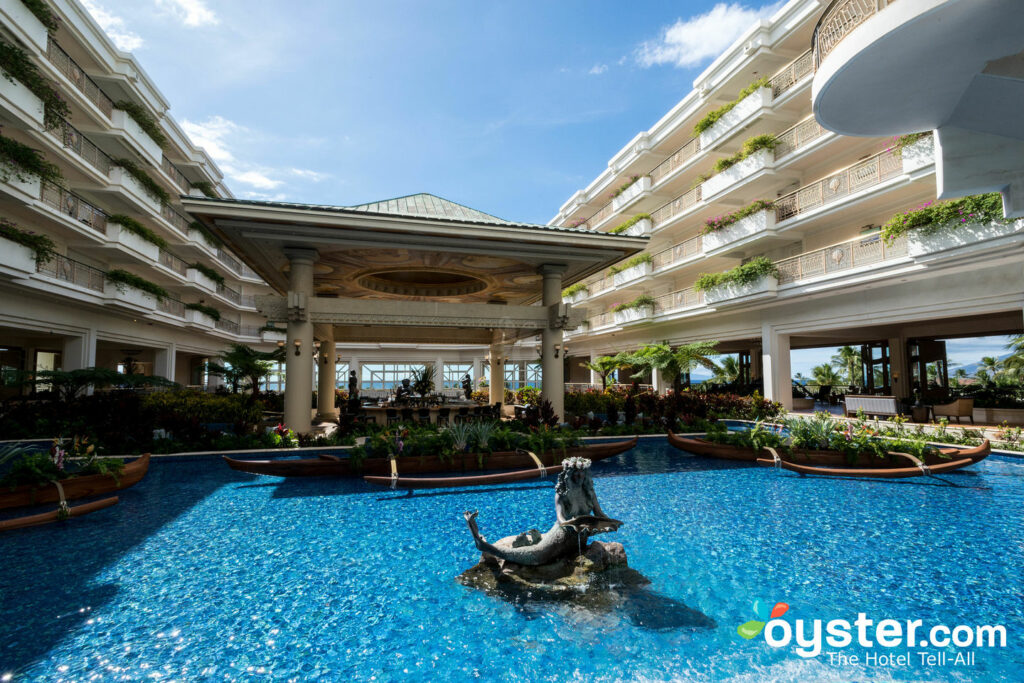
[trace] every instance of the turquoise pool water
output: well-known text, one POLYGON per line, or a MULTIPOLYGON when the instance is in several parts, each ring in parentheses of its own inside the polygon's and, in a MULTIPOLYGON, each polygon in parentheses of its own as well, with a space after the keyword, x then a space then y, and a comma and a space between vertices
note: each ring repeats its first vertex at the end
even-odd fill
MULTIPOLYGON (((215 458, 154 462, 145 482, 121 494, 121 505, 69 523, 4 534, 0 594, 0 671, 20 680, 416 680, 886 680, 1019 680, 1023 669, 1024 460, 996 457, 938 480, 864 481, 802 478, 790 473, 688 457, 658 439, 594 468, 597 492, 606 511, 627 524, 609 539, 624 543, 632 566, 652 580, 652 586, 608 613, 596 614, 557 605, 514 605, 458 585, 453 578, 478 560, 461 512, 479 509, 481 530, 490 540, 535 526, 545 530, 553 518, 553 482, 521 484, 405 495, 351 481, 262 478, 232 471, 215 458), (755 618, 754 601, 789 603, 786 619, 886 618, 923 620, 925 624, 1006 625, 1007 648, 976 649, 974 666, 922 665, 915 656, 908 666, 833 665, 825 655, 805 660, 792 650, 738 637, 736 626, 755 618)), ((845 654, 867 653, 854 645, 845 654)))

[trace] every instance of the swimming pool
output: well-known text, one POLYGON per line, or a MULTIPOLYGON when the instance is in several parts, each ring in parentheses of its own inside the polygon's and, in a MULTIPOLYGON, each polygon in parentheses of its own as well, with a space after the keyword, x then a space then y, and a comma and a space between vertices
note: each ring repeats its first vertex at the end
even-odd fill
POLYGON ((236 473, 215 458, 154 461, 146 481, 121 493, 121 505, 68 524, 12 532, 0 538, 4 556, 0 584, 0 670, 28 680, 141 679, 431 679, 608 680, 630 679, 847 680, 856 679, 1015 680, 1024 665, 1019 639, 1024 631, 1022 512, 1024 508, 1024 460, 996 457, 938 480, 885 481, 831 480, 692 457, 672 450, 662 439, 644 439, 635 450, 594 466, 597 491, 605 511, 627 523, 608 539, 624 543, 631 565, 652 580, 651 588, 607 614, 594 614, 552 604, 516 606, 459 585, 453 578, 478 560, 461 512, 479 509, 481 532, 491 540, 553 522, 553 483, 523 483, 457 491, 392 492, 345 480, 287 480, 236 473), (754 618, 754 600, 789 603, 786 619, 884 618, 924 620, 925 624, 1005 624, 1009 636, 1007 649, 978 649, 973 667, 912 664, 905 667, 831 665, 826 655, 804 660, 792 650, 738 637, 736 627, 754 618))

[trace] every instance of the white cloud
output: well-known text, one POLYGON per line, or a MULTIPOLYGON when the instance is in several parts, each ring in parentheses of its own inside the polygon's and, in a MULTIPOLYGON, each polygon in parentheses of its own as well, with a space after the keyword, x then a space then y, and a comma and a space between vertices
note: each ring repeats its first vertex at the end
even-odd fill
POLYGON ((313 182, 320 182, 330 177, 326 174, 307 169, 292 168, 288 171, 295 176, 313 182))
POLYGON ((125 21, 120 17, 111 13, 103 7, 90 0, 82 0, 83 5, 112 41, 119 50, 130 52, 139 49, 144 43, 143 39, 137 34, 127 29, 125 21))
POLYGON ((644 42, 636 49, 635 58, 642 67, 667 64, 680 68, 692 67, 718 56, 758 20, 770 16, 782 5, 781 1, 754 9, 749 8, 736 2, 719 2, 708 12, 685 20, 680 19, 663 30, 657 39, 644 42))
POLYGON ((181 20, 185 26, 196 27, 219 24, 219 19, 214 12, 205 5, 204 0, 156 0, 160 6, 164 7, 181 20))
POLYGON ((201 123, 197 123, 186 120, 181 121, 181 127, 196 145, 205 149, 208 154, 219 164, 231 163, 234 158, 231 152, 227 148, 227 138, 232 136, 244 130, 235 123, 220 116, 214 116, 201 123))
POLYGON ((599 75, 605 73, 609 67, 605 64, 596 64, 587 72, 591 75, 599 75))
POLYGON ((264 173, 256 170, 251 170, 240 172, 235 171, 230 176, 238 182, 252 186, 258 189, 269 190, 274 189, 283 184, 283 181, 273 179, 269 177, 264 173))

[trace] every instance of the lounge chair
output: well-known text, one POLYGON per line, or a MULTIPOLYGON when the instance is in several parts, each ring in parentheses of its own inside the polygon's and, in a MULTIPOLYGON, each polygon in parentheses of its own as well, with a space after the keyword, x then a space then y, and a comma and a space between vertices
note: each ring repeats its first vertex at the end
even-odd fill
POLYGON ((934 418, 945 417, 949 418, 956 417, 959 424, 963 417, 969 417, 971 424, 974 424, 973 416, 974 402, 974 398, 959 398, 950 403, 932 406, 932 413, 934 418))

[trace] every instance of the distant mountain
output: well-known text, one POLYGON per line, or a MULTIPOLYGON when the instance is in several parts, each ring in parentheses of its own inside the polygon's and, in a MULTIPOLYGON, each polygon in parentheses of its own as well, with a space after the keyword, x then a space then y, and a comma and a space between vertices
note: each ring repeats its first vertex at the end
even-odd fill
MULTIPOLYGON (((979 361, 971 364, 959 366, 954 366, 950 367, 950 376, 958 369, 962 369, 966 372, 967 376, 974 376, 981 365, 979 361)), ((997 357, 1000 360, 1004 360, 1012 355, 1012 351, 997 357)))

